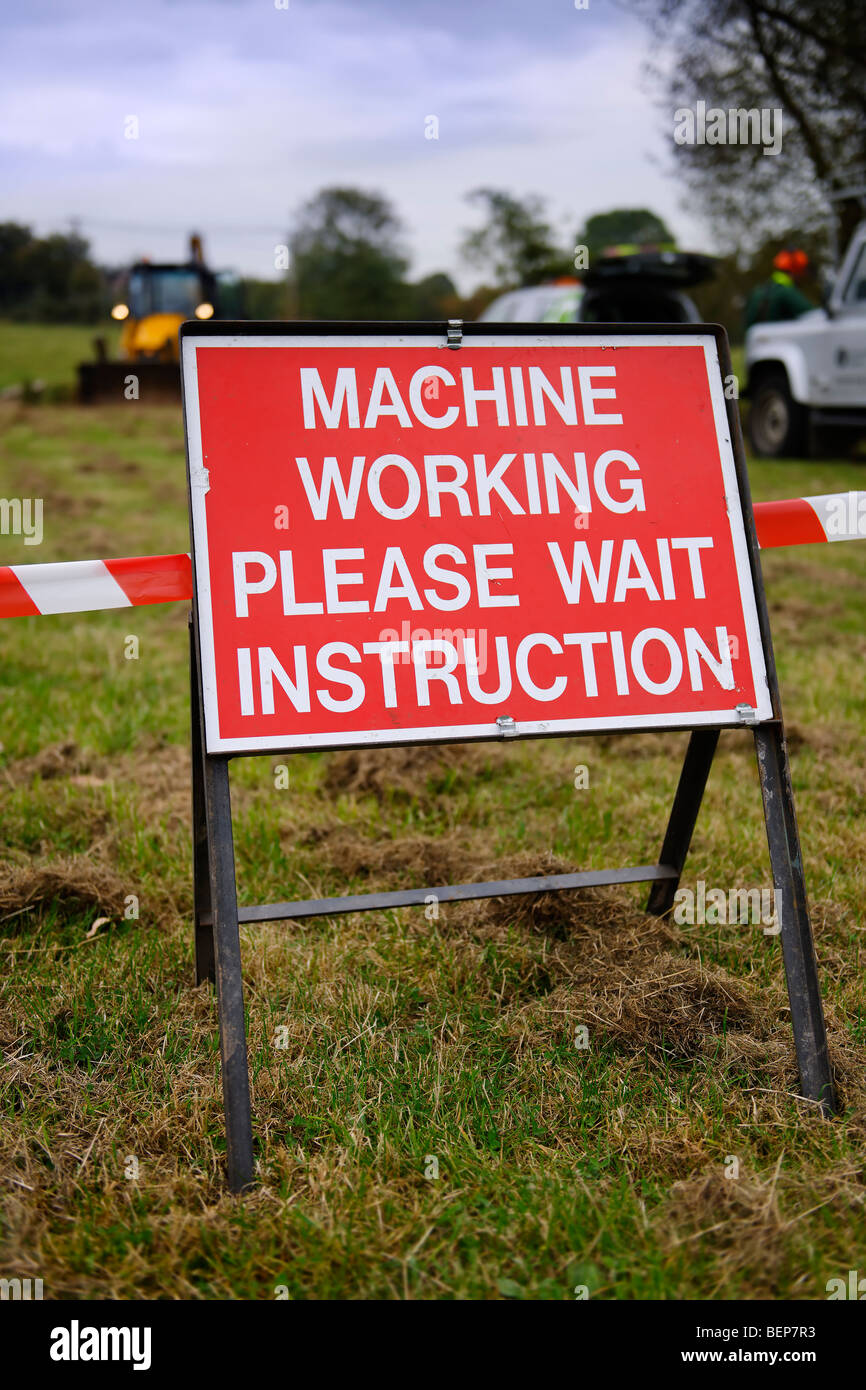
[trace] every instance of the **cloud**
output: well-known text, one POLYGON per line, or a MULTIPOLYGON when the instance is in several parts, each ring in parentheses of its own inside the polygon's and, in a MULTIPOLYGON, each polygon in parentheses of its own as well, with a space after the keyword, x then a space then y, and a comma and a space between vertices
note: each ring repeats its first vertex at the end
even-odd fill
POLYGON ((547 196, 553 212, 573 230, 587 213, 615 205, 648 203, 678 224, 675 187, 664 181, 651 159, 662 152, 666 136, 639 79, 645 39, 638 25, 600 0, 590 11, 576 11, 563 0, 412 3, 368 0, 361 6, 322 0, 290 0, 286 11, 265 0, 156 0, 131 6, 86 0, 64 11, 37 0, 7 26, 5 81, 0 100, 0 161, 5 169, 2 215, 54 228, 77 215, 98 256, 118 263, 142 252, 171 258, 182 254, 187 229, 201 227, 213 261, 264 276, 273 273, 273 245, 285 237, 291 210, 325 184, 348 183, 381 190, 394 200, 410 231, 416 272, 456 267, 459 232, 472 217, 463 195, 481 183, 547 196), (438 117, 439 140, 425 140, 425 118, 438 117), (138 121, 137 139, 127 139, 129 116, 138 121))

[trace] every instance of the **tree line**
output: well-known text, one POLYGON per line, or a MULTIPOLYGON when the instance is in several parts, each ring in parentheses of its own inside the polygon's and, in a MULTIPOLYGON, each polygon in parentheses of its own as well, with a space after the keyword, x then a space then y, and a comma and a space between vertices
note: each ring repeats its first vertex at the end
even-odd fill
MULTIPOLYGON (((481 188, 468 195, 468 202, 481 211, 482 221, 462 234, 460 256, 479 273, 479 283, 468 293, 461 295, 449 273, 441 270, 413 280, 408 275, 405 227, 393 205, 380 193, 348 187, 322 189, 299 210, 289 242, 289 271, 279 280, 244 279, 241 286, 242 309, 247 319, 406 320, 476 319, 491 300, 503 291, 566 276, 580 276, 608 250, 638 246, 673 247, 673 235, 662 218, 647 208, 615 209, 588 217, 575 233, 572 244, 563 246, 557 239, 541 197, 519 198, 502 189, 481 188)), ((76 233, 57 233, 40 238, 24 225, 0 223, 0 318, 94 324, 104 319, 117 293, 116 273, 93 263, 87 241, 76 233)), ((715 277, 692 293, 705 320, 724 323, 733 341, 740 341, 743 309, 750 290, 769 276, 780 239, 775 233, 747 251, 736 251, 719 258, 715 277)), ((780 238, 805 247, 815 269, 814 299, 819 295, 817 276, 828 255, 828 236, 787 228, 780 238)))
MULTIPOLYGON (((418 279, 410 278, 406 228, 393 204, 381 193, 350 187, 323 188, 298 210, 289 239, 289 270, 280 280, 244 279, 241 288, 247 318, 439 320, 454 317, 473 319, 501 291, 575 273, 574 245, 559 245, 540 197, 517 198, 503 189, 480 188, 467 195, 467 202, 482 213, 482 222, 463 233, 460 256, 479 273, 479 283, 468 293, 459 293, 451 274, 442 269, 418 279)), ((53 322, 98 322, 108 312, 116 292, 117 271, 94 263, 88 242, 76 232, 36 236, 28 226, 10 222, 0 225, 0 317, 53 322)), ((612 241, 670 242, 671 234, 661 220, 646 209, 616 211, 591 217, 575 235, 593 257, 612 241)))
POLYGON ((76 233, 53 233, 44 237, 36 237, 29 227, 13 222, 0 223, 0 317, 48 322, 96 322, 105 310, 105 288, 103 272, 91 260, 88 242, 76 233))

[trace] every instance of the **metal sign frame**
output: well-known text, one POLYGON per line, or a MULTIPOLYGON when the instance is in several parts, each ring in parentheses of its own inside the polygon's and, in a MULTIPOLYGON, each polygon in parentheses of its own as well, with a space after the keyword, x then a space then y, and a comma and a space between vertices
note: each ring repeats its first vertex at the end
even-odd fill
MULTIPOLYGON (((661 917, 672 909, 722 727, 679 725, 691 734, 657 864, 482 883, 439 885, 398 891, 238 907, 234 855, 229 770, 230 752, 208 753, 203 710, 200 620, 193 544, 193 603, 190 626, 192 801, 196 984, 214 981, 217 991, 229 1186, 236 1193, 252 1185, 255 1171, 239 925, 423 905, 432 893, 441 903, 641 882, 652 884, 646 910, 661 917)), ((836 1107, 785 734, 737 402, 726 395, 725 406, 748 549, 749 575, 756 604, 772 714, 752 724, 802 1095, 830 1115, 836 1107)), ((458 330, 468 337, 490 337, 492 328, 510 336, 539 336, 539 324, 371 323, 222 323, 186 323, 181 330, 181 348, 186 338, 204 336, 268 337, 301 334, 352 336, 437 334, 448 342, 458 330)), ((718 325, 665 325, 544 324, 544 336, 713 335, 722 377, 734 379, 726 334, 718 325)), ((184 379, 184 417, 189 475, 191 463, 188 422, 187 384, 184 379)), ((572 730, 518 737, 581 737, 572 730)), ((410 741, 426 746, 439 740, 424 738, 410 741)))

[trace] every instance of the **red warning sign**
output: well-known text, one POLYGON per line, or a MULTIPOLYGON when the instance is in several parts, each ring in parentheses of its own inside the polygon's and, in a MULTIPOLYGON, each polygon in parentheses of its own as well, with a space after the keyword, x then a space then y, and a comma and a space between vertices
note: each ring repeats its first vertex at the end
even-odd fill
POLYGON ((182 352, 196 589, 208 752, 240 752, 534 734, 731 724, 772 715, 715 337, 710 332, 556 336, 472 331, 455 349, 428 332, 335 336, 302 327, 296 335, 184 330, 182 352))

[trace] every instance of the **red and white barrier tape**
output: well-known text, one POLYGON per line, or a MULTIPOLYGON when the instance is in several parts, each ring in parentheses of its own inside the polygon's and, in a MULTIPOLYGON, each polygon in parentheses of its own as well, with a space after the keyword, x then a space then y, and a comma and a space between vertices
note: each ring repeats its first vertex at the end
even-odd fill
POLYGON ((125 558, 0 567, 0 618, 6 617, 80 612, 192 599, 191 564, 189 554, 125 558))
POLYGON ((763 549, 805 543, 833 542, 866 537, 866 491, 852 491, 847 493, 828 494, 780 501, 754 503, 753 508, 759 544, 763 549))
MULTIPOLYGON (((7 566, 0 566, 0 618, 103 610, 175 601, 189 601, 192 597, 191 561, 188 554, 7 566)), ((759 545, 764 549, 806 543, 832 542, 866 537, 866 490, 753 504, 759 545)))

